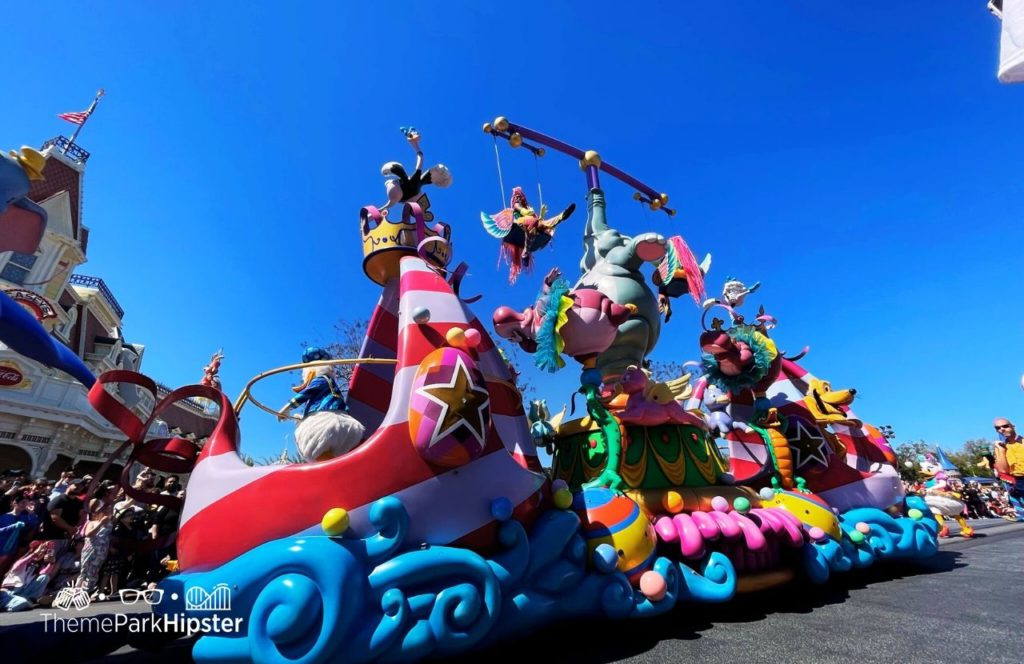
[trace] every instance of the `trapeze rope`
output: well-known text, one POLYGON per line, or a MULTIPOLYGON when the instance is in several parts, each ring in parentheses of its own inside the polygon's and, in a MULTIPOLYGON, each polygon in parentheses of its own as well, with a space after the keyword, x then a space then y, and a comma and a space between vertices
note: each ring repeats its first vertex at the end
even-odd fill
POLYGON ((497 137, 492 135, 494 141, 494 145, 499 183, 501 191, 502 203, 500 209, 504 209, 508 203, 508 199, 506 198, 501 165, 500 160, 499 147, 498 149, 497 137))
POLYGON ((544 213, 544 206, 540 173, 539 164, 539 158, 537 154, 533 153, 535 160, 536 176, 539 204, 538 210, 540 210, 543 217, 544 213))

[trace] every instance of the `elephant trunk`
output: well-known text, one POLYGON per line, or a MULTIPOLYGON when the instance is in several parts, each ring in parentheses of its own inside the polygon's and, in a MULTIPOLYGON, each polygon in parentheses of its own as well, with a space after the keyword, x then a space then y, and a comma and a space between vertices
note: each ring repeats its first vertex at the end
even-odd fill
POLYGON ((585 273, 594 267, 598 261, 596 243, 598 235, 610 229, 606 220, 604 195, 602 189, 594 188, 589 191, 587 196, 588 206, 588 219, 585 227, 584 242, 584 255, 580 265, 581 273, 585 273))

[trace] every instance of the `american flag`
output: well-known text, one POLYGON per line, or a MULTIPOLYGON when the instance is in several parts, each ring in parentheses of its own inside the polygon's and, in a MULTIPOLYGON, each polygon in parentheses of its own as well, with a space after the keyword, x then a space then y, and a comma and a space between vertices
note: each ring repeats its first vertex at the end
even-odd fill
POLYGON ((76 125, 81 125, 85 123, 90 114, 89 110, 81 112, 73 112, 58 114, 59 118, 76 125))
POLYGON ((97 90, 96 96, 93 102, 87 110, 80 112, 73 112, 58 114, 57 117, 68 122, 79 126, 84 124, 90 116, 99 100, 105 93, 104 89, 97 90))

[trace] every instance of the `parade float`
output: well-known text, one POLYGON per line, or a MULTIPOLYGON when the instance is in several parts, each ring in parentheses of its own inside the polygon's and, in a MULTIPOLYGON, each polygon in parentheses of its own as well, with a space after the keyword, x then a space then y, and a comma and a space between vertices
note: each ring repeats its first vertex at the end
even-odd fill
MULTIPOLYGON (((854 392, 831 390, 778 349, 768 334, 775 321, 762 310, 750 323, 738 311, 753 288, 729 279, 721 299, 707 299, 704 282, 711 258, 698 262, 681 235, 626 234, 608 221, 601 174, 627 184, 644 206, 673 215, 667 197, 589 152, 501 118, 483 127, 493 139, 542 157, 546 148, 577 158, 587 183, 581 274, 572 284, 557 268, 544 277, 535 302, 500 307, 481 321, 459 292, 468 267, 455 261, 451 228, 434 210, 423 187, 451 185, 452 175, 440 164, 424 172, 418 132, 404 129, 417 157, 412 176, 397 161, 384 164, 388 202, 359 211, 365 275, 380 293, 358 358, 329 358, 310 348, 300 364, 271 370, 251 381, 234 403, 211 381, 174 390, 143 423, 109 389, 122 381, 156 393, 151 379, 121 370, 95 377, 63 356, 57 343, 9 302, 0 298, 0 340, 39 362, 69 371, 91 386, 90 402, 125 433, 130 460, 167 472, 192 471, 185 500, 142 492, 122 478, 133 498, 181 507, 177 573, 163 581, 164 599, 153 610, 169 616, 240 618, 238 631, 206 631, 193 647, 196 661, 316 662, 415 659, 476 649, 566 618, 639 618, 665 613, 681 603, 729 601, 738 593, 803 579, 823 583, 831 574, 889 559, 923 557, 937 551, 937 525, 923 499, 904 496, 886 440, 848 410, 854 392), (647 361, 671 312, 672 300, 688 295, 707 312, 725 311, 700 334, 701 371, 664 381, 650 374, 647 361), (551 417, 543 401, 525 405, 514 370, 490 331, 527 351, 543 371, 578 370, 583 417, 551 417), (296 422, 305 463, 249 467, 240 456, 239 412, 248 405, 296 422), (167 405, 187 397, 206 399, 219 409, 220 421, 201 452, 178 438, 153 438, 147 433, 167 405), (305 373, 294 398, 278 410, 262 404, 251 389, 265 376, 298 369, 305 373), (324 367, 354 365, 344 396, 324 367), (316 429, 305 445, 307 418, 343 423, 316 429), (554 452, 550 472, 538 460, 538 445, 554 452), (729 440, 729 460, 718 451, 718 437, 729 440)), ((520 277, 573 208, 549 218, 541 200, 536 212, 518 189, 502 212, 481 214, 482 230, 498 239, 512 278, 520 277)))

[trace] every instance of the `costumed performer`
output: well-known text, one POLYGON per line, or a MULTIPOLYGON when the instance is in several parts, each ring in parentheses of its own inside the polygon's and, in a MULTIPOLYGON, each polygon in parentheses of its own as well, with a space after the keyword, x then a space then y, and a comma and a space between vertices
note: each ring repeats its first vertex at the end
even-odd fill
MULTIPOLYGON (((347 412, 347 406, 332 373, 332 367, 328 366, 307 367, 303 372, 303 380, 301 384, 292 388, 297 394, 278 411, 279 419, 283 421, 291 409, 304 405, 302 417, 296 426, 295 437, 298 450, 304 461, 322 461, 342 455, 358 446, 364 435, 364 426, 347 412)), ((309 347, 302 356, 303 363, 332 359, 322 348, 309 347)))

